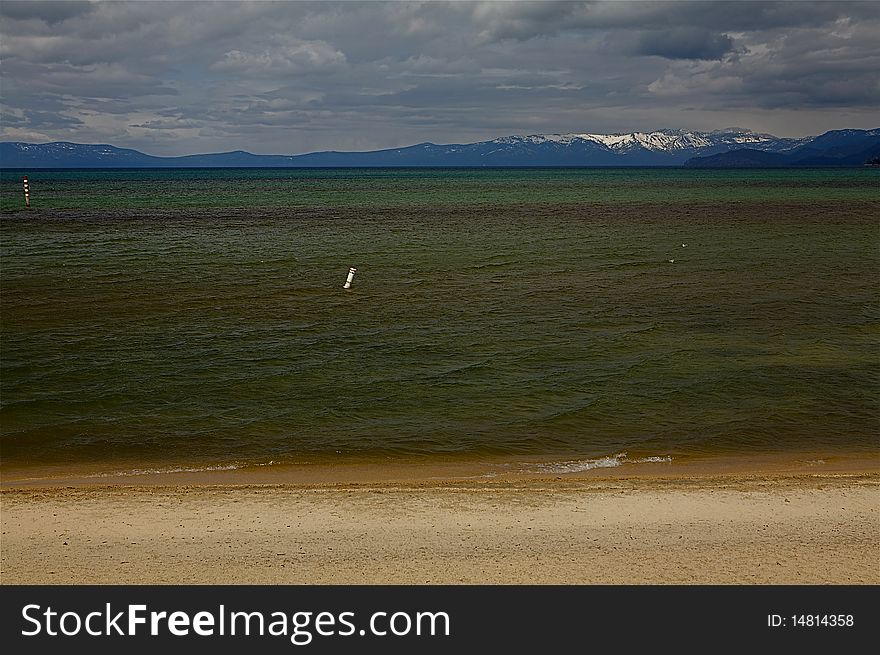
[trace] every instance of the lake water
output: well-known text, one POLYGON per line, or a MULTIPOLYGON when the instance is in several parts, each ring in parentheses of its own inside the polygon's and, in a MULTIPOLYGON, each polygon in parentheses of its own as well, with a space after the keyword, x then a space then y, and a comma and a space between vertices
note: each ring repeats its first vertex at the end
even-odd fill
POLYGON ((3 171, 0 180, 0 441, 4 466, 101 464, 222 468, 259 464, 434 458, 529 457, 565 462, 655 461, 727 453, 877 451, 880 417, 880 174, 868 169, 705 171, 675 169, 521 169, 439 170, 274 169, 166 170, 118 171, 3 171), (30 179, 32 209, 22 212, 21 175, 30 179), (351 290, 341 289, 349 266, 358 267, 351 290))

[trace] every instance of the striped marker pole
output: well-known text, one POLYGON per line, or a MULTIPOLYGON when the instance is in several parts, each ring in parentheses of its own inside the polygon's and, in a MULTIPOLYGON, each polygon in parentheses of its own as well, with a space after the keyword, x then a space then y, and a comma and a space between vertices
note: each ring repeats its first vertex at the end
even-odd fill
POLYGON ((28 178, 25 176, 23 179, 23 185, 25 204, 26 208, 30 207, 29 191, 29 187, 28 178))
POLYGON ((346 281, 343 287, 345 289, 350 289, 353 278, 357 270, 358 269, 354 267, 350 267, 348 273, 346 281))

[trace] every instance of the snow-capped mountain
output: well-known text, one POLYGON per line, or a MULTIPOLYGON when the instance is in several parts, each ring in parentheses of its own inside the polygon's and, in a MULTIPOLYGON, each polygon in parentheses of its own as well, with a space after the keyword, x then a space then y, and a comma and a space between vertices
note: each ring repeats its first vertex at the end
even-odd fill
POLYGON ((502 137, 490 143, 511 144, 524 143, 535 144, 554 143, 568 146, 582 142, 590 142, 602 145, 616 152, 624 152, 640 148, 657 152, 671 152, 705 148, 722 145, 729 145, 773 148, 784 147, 792 147, 789 140, 766 134, 758 134, 746 131, 733 132, 725 131, 705 133, 677 130, 660 130, 652 132, 643 132, 604 134, 576 133, 502 137))
POLYGON ((651 132, 641 132, 606 134, 584 133, 546 134, 522 136, 510 136, 460 147, 460 151, 479 152, 483 158, 506 159, 520 155, 534 157, 539 163, 547 155, 562 156, 568 161, 581 158, 589 165, 678 165, 695 156, 715 154, 737 148, 747 147, 775 152, 780 152, 800 146, 805 139, 785 139, 766 134, 759 134, 744 130, 730 130, 703 132, 664 129, 651 132))
MULTIPOLYGON (((298 155, 256 155, 243 151, 176 157, 156 157, 133 150, 106 145, 90 145, 67 143, 30 144, 17 142, 0 142, 0 168, 61 167, 65 168, 186 167, 310 167, 405 166, 464 167, 487 166, 678 166, 696 158, 705 158, 741 150, 778 155, 773 161, 803 161, 789 157, 789 153, 807 153, 814 158, 830 153, 828 161, 848 165, 860 162, 834 158, 842 152, 840 143, 846 142, 847 153, 869 152, 880 137, 878 130, 840 130, 801 139, 781 138, 740 129, 732 128, 710 132, 665 129, 656 131, 611 134, 577 133, 510 136, 475 143, 442 145, 423 143, 406 147, 366 152, 320 152, 298 155)), ((754 161, 763 161, 768 157, 755 157, 754 161)), ((846 155, 857 159, 859 154, 846 155)))

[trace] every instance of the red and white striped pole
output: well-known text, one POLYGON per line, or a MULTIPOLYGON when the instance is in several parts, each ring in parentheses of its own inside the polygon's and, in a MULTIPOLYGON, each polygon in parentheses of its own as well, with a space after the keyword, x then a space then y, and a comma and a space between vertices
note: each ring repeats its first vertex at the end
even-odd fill
POLYGON ((348 273, 346 281, 343 287, 345 289, 350 289, 353 278, 357 270, 358 269, 354 267, 350 267, 348 273))
POLYGON ((25 176, 23 179, 23 185, 25 204, 26 208, 30 207, 29 191, 29 187, 28 178, 25 176))

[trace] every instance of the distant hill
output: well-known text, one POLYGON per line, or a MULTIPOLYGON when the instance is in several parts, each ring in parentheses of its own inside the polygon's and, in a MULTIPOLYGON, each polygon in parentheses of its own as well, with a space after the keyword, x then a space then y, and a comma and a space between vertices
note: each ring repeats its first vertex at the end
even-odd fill
POLYGON ((43 144, 33 144, 17 142, 1 142, 0 147, 0 168, 118 168, 163 167, 248 167, 289 166, 290 157, 263 156, 240 151, 222 153, 176 157, 159 157, 148 155, 132 149, 126 149, 104 144, 79 144, 67 142, 55 142, 43 144))
POLYGON ((703 168, 740 168, 763 167, 782 167, 787 166, 785 154, 780 153, 759 151, 752 149, 739 149, 713 155, 693 158, 685 163, 686 167, 703 168))
POLYGON ((767 152, 746 148, 733 150, 708 156, 696 157, 686 162, 685 166, 700 168, 784 167, 803 166, 857 166, 866 164, 880 155, 880 129, 868 130, 858 130, 849 129, 831 131, 810 140, 797 147, 779 152, 767 152))
POLYGON ((243 151, 168 157, 157 157, 134 150, 103 144, 80 144, 65 142, 38 144, 15 142, 0 142, 0 167, 21 169, 36 168, 241 167, 390 167, 571 166, 691 166, 698 167, 822 165, 859 165, 879 154, 880 130, 837 130, 815 137, 792 139, 734 129, 706 132, 664 129, 655 131, 614 134, 574 133, 502 137, 494 140, 465 144, 444 144, 422 143, 406 147, 364 152, 319 152, 297 155, 258 155, 243 151))

